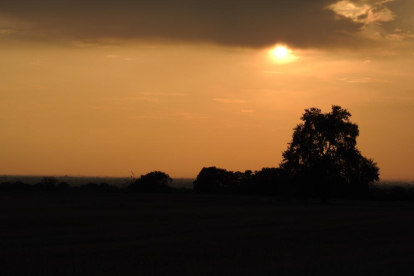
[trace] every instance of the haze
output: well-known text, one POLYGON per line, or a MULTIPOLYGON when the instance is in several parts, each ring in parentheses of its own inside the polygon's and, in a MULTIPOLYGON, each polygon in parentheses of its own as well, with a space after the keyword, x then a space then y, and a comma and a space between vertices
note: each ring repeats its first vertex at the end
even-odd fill
POLYGON ((231 170, 258 170, 264 167, 276 167, 305 108, 316 107, 327 113, 333 103, 351 111, 353 121, 359 125, 358 147, 365 156, 378 162, 382 179, 414 179, 414 127, 414 2, 409 0, 309 1, 221 1, 141 1, 134 3, 127 1, 73 1, 67 4, 46 0, 27 1, 3 3, 0 12, 0 152, 0 174, 77 175, 127 176, 133 171, 137 176, 155 170, 164 171, 173 177, 195 177, 202 167, 215 166, 231 170))

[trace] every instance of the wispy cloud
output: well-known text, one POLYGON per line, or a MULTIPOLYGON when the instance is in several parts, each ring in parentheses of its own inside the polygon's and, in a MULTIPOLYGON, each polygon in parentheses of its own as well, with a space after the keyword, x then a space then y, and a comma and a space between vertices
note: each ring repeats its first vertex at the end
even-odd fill
POLYGON ((392 41, 401 41, 405 39, 414 38, 414 34, 409 31, 404 31, 400 29, 395 29, 393 33, 387 35, 385 38, 392 41))
POLYGON ((19 90, 23 88, 20 87, 15 87, 3 85, 0 84, 0 90, 19 90))
POLYGON ((152 95, 169 96, 185 96, 189 94, 179 93, 170 93, 154 92, 139 92, 136 94, 145 95, 152 95))
POLYGON ((122 57, 118 55, 109 54, 109 55, 104 56, 109 59, 121 59, 125 61, 132 61, 135 59, 128 57, 122 57))
POLYGON ((262 71, 262 73, 269 74, 282 74, 282 72, 278 71, 262 71))
POLYGON ((238 104, 247 103, 247 101, 238 99, 214 99, 214 101, 226 103, 234 103, 238 104))
POLYGON ((12 29, 0 29, 0 35, 8 35, 16 33, 18 31, 16 31, 12 29))
POLYGON ((339 80, 351 83, 366 83, 383 82, 390 82, 386 80, 372 79, 374 78, 362 77, 357 77, 355 78, 340 78, 339 80))
POLYGON ((91 40, 90 39, 84 40, 73 40, 69 41, 69 45, 80 48, 88 48, 109 49, 116 49, 120 48, 121 42, 119 39, 109 38, 105 37, 107 38, 95 38, 91 40))
POLYGON ((141 96, 143 97, 124 97, 123 100, 130 101, 134 101, 147 102, 158 103, 160 99, 151 97, 147 97, 141 96))
POLYGON ((193 113, 189 112, 188 112, 179 111, 172 114, 182 119, 187 120, 194 120, 205 119, 210 118, 204 114, 193 113))
POLYGON ((101 104, 94 105, 92 108, 99 109, 130 109, 131 103, 138 102, 140 102, 159 103, 159 99, 154 97, 151 97, 140 96, 136 97, 104 97, 100 99, 101 104))
POLYGON ((40 65, 44 64, 44 62, 39 60, 34 60, 27 62, 32 65, 40 65))

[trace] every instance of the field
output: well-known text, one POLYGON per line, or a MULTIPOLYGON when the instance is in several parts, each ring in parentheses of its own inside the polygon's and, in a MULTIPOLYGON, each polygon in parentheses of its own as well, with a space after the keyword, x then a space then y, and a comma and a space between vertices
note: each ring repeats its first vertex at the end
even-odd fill
POLYGON ((0 194, 0 275, 178 275, 411 275, 414 270, 414 203, 359 201, 334 201, 326 205, 315 203, 279 203, 270 197, 215 196, 186 194, 132 194, 116 193, 112 194, 11 192, 0 194))

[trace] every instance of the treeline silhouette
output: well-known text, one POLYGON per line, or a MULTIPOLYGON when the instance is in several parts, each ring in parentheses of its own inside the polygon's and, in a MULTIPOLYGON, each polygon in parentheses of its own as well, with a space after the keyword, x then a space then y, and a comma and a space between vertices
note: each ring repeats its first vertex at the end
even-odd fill
POLYGON ((0 191, 6 192, 9 191, 36 191, 41 192, 64 191, 71 191, 94 192, 118 192, 122 190, 121 187, 116 186, 105 183, 89 183, 79 186, 72 186, 66 182, 59 182, 57 178, 52 176, 46 176, 41 179, 41 181, 33 185, 28 184, 21 181, 11 182, 2 182, 0 185, 0 191))
MULTIPOLYGON (((168 174, 158 171, 154 171, 139 177, 140 178, 131 177, 123 187, 112 185, 105 183, 89 183, 78 186, 74 186, 64 182, 59 182, 58 179, 52 176, 46 176, 38 183, 31 185, 20 181, 0 183, 0 192, 59 192, 114 193, 160 193, 169 194, 184 193, 191 194, 195 193, 200 194, 235 195, 261 195, 272 196, 279 201, 305 200, 308 198, 318 197, 314 194, 308 194, 306 198, 303 191, 298 191, 290 181, 288 175, 280 168, 264 168, 258 171, 247 170, 243 172, 236 171, 236 172, 214 167, 203 167, 193 184, 193 189, 183 188, 177 188, 172 186, 173 180, 168 174)), ((392 185, 388 186, 377 186, 371 185, 363 196, 354 192, 344 193, 344 191, 332 194, 333 198, 366 199, 384 201, 414 201, 414 187, 408 186, 405 187, 392 185)))
POLYGON ((206 194, 245 195, 264 195, 276 197, 280 200, 287 201, 298 199, 305 201, 311 198, 318 198, 323 202, 327 202, 330 197, 345 198, 369 198, 399 200, 414 200, 414 194, 413 189, 400 187, 380 188, 373 186, 374 182, 379 181, 379 169, 376 163, 371 159, 364 157, 358 149, 356 139, 359 135, 358 125, 350 121, 351 115, 346 109, 333 105, 331 112, 322 113, 320 109, 314 108, 307 109, 301 118, 302 122, 293 129, 292 141, 288 145, 287 149, 282 154, 283 159, 278 167, 264 168, 258 171, 247 170, 243 172, 238 171, 234 172, 215 167, 206 167, 202 168, 193 184, 193 190, 182 188, 171 187, 172 179, 166 172, 154 171, 136 178, 133 173, 122 188, 104 183, 90 183, 75 188, 64 182, 60 182, 54 177, 43 177, 40 182, 32 186, 19 181, 14 183, 5 182, 0 184, 0 191, 65 191, 104 192, 153 193, 174 193, 178 192, 206 194))
POLYGON ((196 193, 207 194, 225 194, 258 195, 287 196, 289 188, 288 183, 288 176, 285 171, 279 168, 264 168, 259 171, 246 170, 245 172, 236 171, 236 172, 226 170, 221 168, 211 167, 204 167, 200 172, 194 182, 194 190, 196 193))

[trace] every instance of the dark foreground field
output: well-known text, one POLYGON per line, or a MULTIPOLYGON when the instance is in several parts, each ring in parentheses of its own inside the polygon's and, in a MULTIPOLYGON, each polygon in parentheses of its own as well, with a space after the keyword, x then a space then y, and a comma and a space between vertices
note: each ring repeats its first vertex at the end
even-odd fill
POLYGON ((177 275, 413 275, 414 267, 414 203, 382 203, 357 201, 335 201, 328 205, 279 203, 268 197, 239 197, 184 195, 101 194, 59 193, 0 193, 0 275, 177 275))

